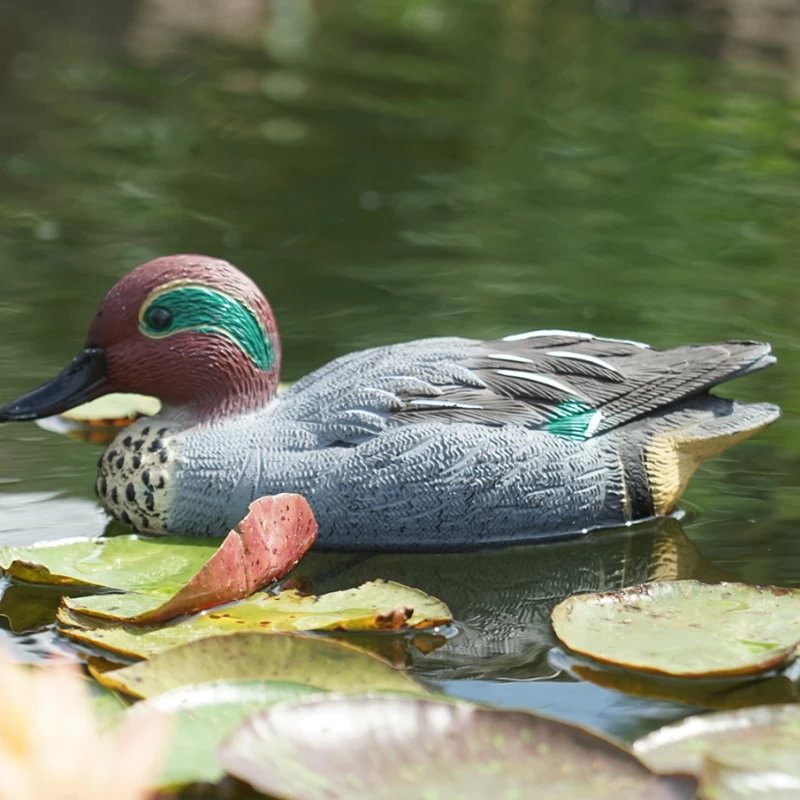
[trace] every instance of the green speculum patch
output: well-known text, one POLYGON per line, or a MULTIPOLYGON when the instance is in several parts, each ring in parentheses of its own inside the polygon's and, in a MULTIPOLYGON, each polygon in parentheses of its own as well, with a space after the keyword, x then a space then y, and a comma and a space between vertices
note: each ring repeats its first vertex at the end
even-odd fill
POLYGON ((554 409, 552 419, 548 422, 547 429, 550 433, 572 439, 584 439, 591 436, 599 421, 596 417, 602 413, 594 409, 586 403, 577 399, 571 399, 563 402, 554 409))
POLYGON ((209 288, 194 286, 185 286, 168 291, 153 300, 142 316, 142 329, 146 335, 159 338, 181 332, 190 331, 224 335, 242 349, 260 369, 267 371, 272 367, 274 356, 272 343, 254 313, 239 301, 221 292, 209 288), (168 324, 157 327, 152 323, 157 317, 152 312, 157 308, 166 310, 170 315, 168 324))

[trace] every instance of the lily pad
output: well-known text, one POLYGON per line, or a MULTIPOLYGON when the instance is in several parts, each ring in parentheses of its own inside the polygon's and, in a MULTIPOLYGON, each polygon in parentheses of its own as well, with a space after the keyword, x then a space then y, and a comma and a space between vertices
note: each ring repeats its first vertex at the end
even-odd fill
POLYGON ((113 589, 126 591, 161 592, 165 598, 179 590, 200 570, 219 547, 219 542, 186 537, 142 538, 136 535, 121 535, 106 539, 75 538, 18 547, 0 547, 0 569, 12 578, 29 583, 97 589, 113 589))
POLYGON ((574 596, 560 603, 552 612, 552 622, 557 636, 568 648, 603 662, 664 675, 718 677, 760 673, 781 665, 794 655, 800 638, 800 590, 756 586, 738 583, 705 584, 695 581, 677 581, 640 585, 616 591, 574 596))
POLYGON ((370 695, 327 695, 275 706, 244 722, 217 754, 226 770, 267 795, 298 800, 395 800, 425 796, 425 800, 546 797, 561 799, 661 800, 693 797, 697 781, 686 776, 659 777, 652 773, 626 749, 576 726, 522 712, 491 710, 465 704, 410 697, 370 695))
POLYGON ((3 548, 0 552, 0 567, 13 577, 26 581, 75 586, 95 586, 79 575, 104 580, 109 588, 135 590, 141 592, 129 598, 110 596, 103 597, 100 606, 128 608, 127 622, 156 623, 245 597, 286 574, 313 543, 317 526, 311 508, 302 496, 292 493, 260 498, 252 503, 248 513, 217 549, 174 540, 168 544, 122 536, 100 541, 86 540, 21 548, 3 548), (206 557, 198 566, 197 553, 206 557), (152 558, 160 550, 160 558, 152 558))
POLYGON ((716 764, 754 773, 771 772, 788 774, 800 779, 800 707, 796 704, 761 706, 734 711, 713 713, 691 717, 653 732, 636 741, 633 750, 653 770, 662 773, 680 771, 703 775, 706 761, 711 758, 716 764))
POLYGON ((191 783, 216 783, 226 774, 216 759, 216 751, 220 743, 247 717, 276 703, 295 699, 321 691, 313 687, 283 682, 247 681, 219 681, 177 688, 136 704, 126 712, 129 716, 156 711, 169 714, 172 718, 170 743, 156 788, 160 790, 172 790, 191 783))
POLYGON ((403 672, 394 670, 388 663, 354 647, 322 638, 283 634, 255 633, 237 633, 207 638, 167 650, 149 659, 115 671, 99 673, 90 668, 90 672, 102 685, 136 697, 150 697, 180 686, 217 680, 251 680, 280 681, 304 684, 331 691, 359 691, 374 690, 425 693, 424 689, 403 672))
POLYGON ((76 422, 90 422, 124 420, 130 421, 142 415, 149 416, 158 413, 161 407, 160 401, 154 397, 136 394, 110 393, 87 403, 82 404, 64 412, 61 416, 66 419, 76 422))
POLYGON ((446 605, 422 592, 393 582, 374 581, 357 588, 318 596, 303 596, 296 591, 284 591, 277 595, 260 593, 249 598, 184 619, 168 626, 123 626, 87 628, 85 614, 115 620, 118 613, 135 608, 140 595, 101 595, 82 598, 65 598, 64 603, 67 613, 58 614, 60 623, 79 627, 62 629, 62 633, 73 639, 132 657, 146 658, 174 646, 223 633, 251 630, 283 632, 336 631, 385 631, 429 628, 450 623, 452 617, 446 605))

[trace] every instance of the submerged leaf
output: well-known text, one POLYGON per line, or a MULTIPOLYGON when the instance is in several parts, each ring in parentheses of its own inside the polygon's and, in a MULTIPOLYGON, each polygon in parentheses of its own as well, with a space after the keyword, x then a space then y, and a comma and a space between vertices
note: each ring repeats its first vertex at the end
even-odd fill
POLYGON ((574 656, 564 663, 575 677, 615 691, 638 697, 702 707, 706 709, 725 710, 765 704, 792 702, 796 697, 796 688, 790 677, 784 674, 778 674, 767 677, 699 678, 683 678, 636 671, 610 666, 584 663, 581 657, 574 656))
POLYGON ((103 685, 136 697, 149 697, 180 686, 217 680, 255 680, 284 681, 313 686, 332 691, 355 691, 376 690, 424 693, 424 689, 403 672, 397 671, 384 661, 348 645, 321 638, 284 634, 254 633, 237 633, 207 638, 167 650, 149 659, 118 670, 99 674, 90 669, 95 678, 103 685))
POLYGON ((68 637, 131 657, 147 658, 170 647, 226 632, 259 631, 366 631, 428 628, 449 623, 452 619, 448 608, 440 601, 418 590, 388 581, 374 581, 357 588, 318 596, 303 596, 295 591, 285 591, 276 596, 263 593, 162 627, 117 626, 87 629, 88 619, 75 613, 113 620, 120 619, 115 615, 138 610, 141 595, 101 595, 63 600, 65 607, 71 614, 60 613, 59 620, 65 625, 77 625, 78 629, 63 628, 62 632, 68 637))
POLYGON ((82 540, 50 543, 24 548, 0 548, 0 568, 20 580, 61 585, 135 590, 141 593, 130 597, 106 595, 100 603, 101 607, 134 609, 126 621, 138 623, 156 623, 245 597, 286 574, 312 545, 316 531, 316 522, 308 502, 298 494, 282 494, 260 498, 250 505, 249 513, 218 547, 184 539, 147 540, 134 536, 120 536, 105 540, 82 540))
POLYGON ((410 697, 370 695, 328 695, 273 707, 244 722, 218 752, 221 763, 231 773, 266 794, 298 800, 392 800, 424 796, 427 800, 548 797, 561 799, 662 800, 693 797, 696 781, 686 776, 661 777, 653 774, 626 749, 575 726, 527 713, 485 709, 465 704, 410 697))
POLYGON ((225 775, 224 771, 216 759, 216 751, 221 741, 231 734, 239 723, 256 712, 280 702, 297 699, 321 690, 295 683, 260 681, 217 681, 177 688, 136 704, 126 712, 131 717, 158 712, 169 714, 172 719, 171 736, 164 763, 156 785, 161 790, 174 789, 190 783, 216 783, 225 775))
POLYGON ((640 585, 616 591, 570 597, 552 611, 552 620, 556 635, 570 649, 604 662, 655 673, 689 677, 695 676, 716 677, 752 674, 772 669, 792 657, 800 640, 800 591, 735 583, 705 584, 695 581, 677 581, 640 585))

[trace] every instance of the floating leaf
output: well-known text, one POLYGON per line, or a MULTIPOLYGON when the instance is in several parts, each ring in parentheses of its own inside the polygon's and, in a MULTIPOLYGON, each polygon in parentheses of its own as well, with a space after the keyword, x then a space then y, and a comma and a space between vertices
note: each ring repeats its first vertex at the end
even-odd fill
POLYGON ((321 690, 295 683, 254 681, 218 681, 177 688, 136 704, 127 711, 127 715, 136 716, 154 711, 169 714, 172 718, 170 744, 156 787, 161 790, 174 789, 190 783, 217 783, 225 774, 216 757, 216 751, 220 743, 247 717, 276 703, 296 699, 321 690))
POLYGON ((149 697, 180 686, 217 680, 260 680, 299 683, 333 691, 357 691, 376 690, 424 693, 423 689, 405 673, 395 670, 384 661, 348 645, 321 638, 284 634, 254 633, 238 633, 208 638, 164 651, 147 660, 116 671, 97 673, 90 666, 90 671, 102 685, 138 697, 149 697))
POLYGON ((31 583, 81 587, 94 590, 106 588, 129 591, 160 592, 165 598, 179 590, 201 569, 218 548, 218 541, 184 537, 142 538, 135 535, 123 535, 105 539, 76 538, 19 547, 0 547, 0 569, 14 579, 31 583))
POLYGON ((634 750, 652 770, 662 773, 678 771, 702 775, 705 760, 710 758, 718 764, 735 765, 737 769, 754 773, 770 771, 790 774, 800 779, 800 707, 796 704, 762 706, 734 711, 714 713, 690 717, 678 723, 666 726, 635 741, 634 750))
POLYGON ((243 723, 219 751, 219 758, 226 770, 266 794, 298 800, 384 800, 423 796, 429 800, 544 797, 604 800, 691 798, 697 782, 686 776, 660 777, 653 774, 626 749, 575 726, 527 713, 485 709, 465 704, 410 697, 369 695, 330 695, 275 706, 243 723))
POLYGON ((570 597, 552 611, 552 621, 557 637, 570 649, 601 661, 631 668, 668 675, 717 677, 752 674, 775 668, 793 656, 800 637, 800 590, 753 586, 739 583, 704 584, 696 581, 675 581, 634 586, 623 590, 570 597))
POLYGON ((333 631, 366 631, 428 628, 449 623, 452 619, 449 610, 442 602, 419 591, 393 582, 374 581, 357 588, 318 596, 302 596, 296 591, 285 591, 277 595, 260 593, 244 600, 161 627, 120 626, 86 629, 86 616, 76 616, 76 612, 113 620, 118 612, 131 610, 131 599, 138 601, 140 595, 101 595, 63 600, 68 613, 59 614, 61 624, 80 626, 77 630, 66 628, 61 631, 68 637, 131 657, 147 658, 170 647, 223 633, 251 630, 284 632, 333 631))
POLYGON ((129 596, 105 595, 97 604, 102 608, 127 609, 128 622, 155 623, 245 597, 286 574, 313 543, 317 524, 307 501, 299 494, 281 494, 260 498, 252 503, 248 514, 225 539, 219 549, 206 549, 193 543, 173 542, 165 549, 164 542, 153 543, 134 537, 114 537, 108 540, 50 544, 25 548, 4 548, 0 553, 0 567, 21 580, 83 586, 92 585, 75 576, 83 573, 97 581, 102 577, 111 588, 139 589, 140 594, 129 596), (201 552, 207 559, 199 565, 191 557, 201 552), (118 570, 114 557, 126 553, 118 570), (160 558, 153 564, 153 553, 159 551, 160 558))
POLYGON ((142 415, 148 416, 158 413, 161 407, 160 401, 154 397, 135 394, 111 393, 84 404, 75 407, 63 413, 62 417, 74 422, 93 422, 123 420, 131 421, 142 415))

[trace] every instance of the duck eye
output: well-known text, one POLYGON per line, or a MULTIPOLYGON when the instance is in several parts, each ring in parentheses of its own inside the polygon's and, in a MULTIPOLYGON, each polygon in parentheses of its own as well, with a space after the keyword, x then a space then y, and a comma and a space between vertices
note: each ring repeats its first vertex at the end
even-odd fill
POLYGON ((158 331, 162 331, 168 328, 172 322, 172 313, 167 309, 160 306, 153 306, 146 312, 145 319, 148 326, 153 330, 158 331))

